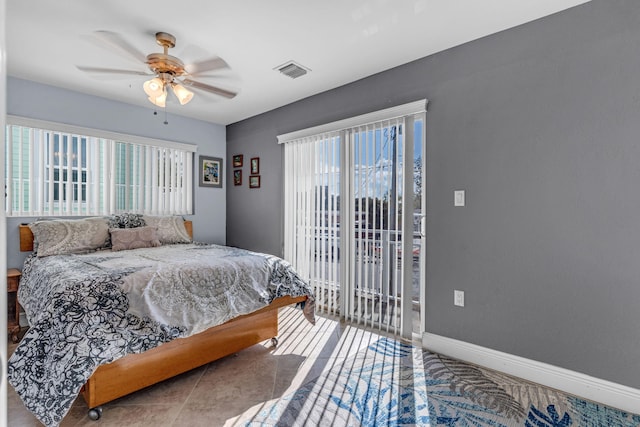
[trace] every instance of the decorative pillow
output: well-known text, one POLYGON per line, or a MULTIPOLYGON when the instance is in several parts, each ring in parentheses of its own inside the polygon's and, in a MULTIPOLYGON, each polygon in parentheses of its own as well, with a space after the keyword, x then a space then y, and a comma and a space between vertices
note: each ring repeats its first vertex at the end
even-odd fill
POLYGON ((187 231, 184 225, 184 219, 179 216, 155 216, 143 215, 144 220, 148 226, 156 227, 159 240, 162 244, 185 243, 190 243, 192 240, 187 231))
POLYGON ((110 217, 109 224, 109 229, 118 228, 124 228, 122 229, 142 227, 147 225, 144 220, 142 214, 130 213, 124 213, 120 214, 115 214, 110 217))
POLYGON ((108 219, 101 217, 96 217, 77 220, 53 220, 39 221, 29 224, 29 226, 34 235, 34 241, 37 242, 37 256, 42 257, 54 255, 77 253, 85 253, 108 247, 110 240, 108 224, 108 219))
POLYGON ((110 229, 112 248, 113 251, 118 251, 130 249, 144 248, 161 246, 161 243, 158 239, 156 227, 146 226, 143 227, 129 228, 118 228, 110 229))
MULTIPOLYGON (((69 221, 69 218, 49 217, 37 217, 34 222, 51 221, 69 221)), ((34 235, 33 240, 33 252, 37 254, 38 248, 38 243, 37 236, 34 235)), ((106 245, 109 247, 110 243, 106 245)))

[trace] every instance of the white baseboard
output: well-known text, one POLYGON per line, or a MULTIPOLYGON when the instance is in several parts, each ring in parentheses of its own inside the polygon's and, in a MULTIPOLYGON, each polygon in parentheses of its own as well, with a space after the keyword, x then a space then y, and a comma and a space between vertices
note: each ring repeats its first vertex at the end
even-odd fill
POLYGON ((422 344, 424 348, 440 354, 488 368, 521 378, 599 403, 633 413, 638 413, 640 406, 640 390, 551 365, 449 338, 425 332, 422 337, 422 344))

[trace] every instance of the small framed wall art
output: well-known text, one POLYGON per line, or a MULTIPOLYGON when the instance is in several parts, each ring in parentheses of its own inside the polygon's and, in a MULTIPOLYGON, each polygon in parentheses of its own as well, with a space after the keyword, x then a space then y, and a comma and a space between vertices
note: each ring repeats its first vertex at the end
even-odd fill
POLYGON ((252 175, 256 175, 260 173, 259 170, 259 157, 255 157, 250 159, 250 174, 252 175))
POLYGON ((243 167, 243 155, 241 154, 237 154, 239 155, 234 155, 232 158, 232 164, 233 168, 243 167))
POLYGON ((236 186, 242 185, 242 170, 238 169, 239 170, 234 170, 233 175, 233 179, 235 187, 236 186))
POLYGON ((260 188, 260 175, 251 175, 249 178, 249 188, 260 188))
POLYGON ((223 182, 223 162, 221 158, 213 157, 199 156, 199 186, 208 187, 222 188, 223 182))

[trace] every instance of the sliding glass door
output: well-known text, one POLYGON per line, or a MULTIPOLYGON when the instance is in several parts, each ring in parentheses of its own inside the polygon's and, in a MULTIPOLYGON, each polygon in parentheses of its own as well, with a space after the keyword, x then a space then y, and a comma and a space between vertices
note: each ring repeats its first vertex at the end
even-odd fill
POLYGON ((424 258, 421 231, 422 212, 424 116, 422 112, 377 121, 310 136, 285 143, 285 257, 308 278, 315 289, 319 311, 339 315, 347 320, 410 338, 413 331, 420 334, 421 299, 424 258))

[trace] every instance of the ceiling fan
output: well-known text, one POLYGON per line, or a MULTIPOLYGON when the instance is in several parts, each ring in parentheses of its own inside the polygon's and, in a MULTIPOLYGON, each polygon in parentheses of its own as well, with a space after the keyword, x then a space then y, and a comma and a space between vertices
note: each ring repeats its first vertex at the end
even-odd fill
POLYGON ((150 102, 159 107, 165 107, 169 87, 183 106, 193 99, 194 93, 186 88, 188 87, 208 92, 230 99, 236 96, 235 92, 200 82, 190 77, 196 77, 204 72, 228 68, 228 64, 220 58, 216 57, 203 61, 187 65, 180 59, 168 54, 168 50, 175 46, 176 38, 171 34, 164 32, 155 33, 156 42, 163 47, 163 53, 152 53, 145 56, 118 34, 110 31, 97 31, 95 35, 110 47, 136 60, 146 64, 152 73, 144 71, 81 66, 77 66, 81 71, 98 74, 112 74, 155 76, 143 83, 143 88, 150 102))

